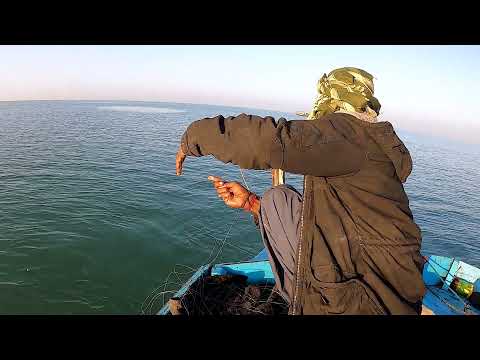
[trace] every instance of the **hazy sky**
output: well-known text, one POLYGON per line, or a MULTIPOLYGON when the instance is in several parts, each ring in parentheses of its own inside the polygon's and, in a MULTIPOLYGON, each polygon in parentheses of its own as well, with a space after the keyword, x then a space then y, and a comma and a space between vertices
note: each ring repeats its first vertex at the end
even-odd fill
POLYGON ((480 72, 480 46, 0 46, 0 100, 64 99, 167 101, 242 106, 291 112, 309 111, 316 94, 316 81, 326 72, 338 67, 351 66, 363 68, 375 76, 375 94, 382 104, 382 119, 390 121, 396 126, 411 131, 445 136, 470 142, 480 143, 480 100, 479 96, 480 72))

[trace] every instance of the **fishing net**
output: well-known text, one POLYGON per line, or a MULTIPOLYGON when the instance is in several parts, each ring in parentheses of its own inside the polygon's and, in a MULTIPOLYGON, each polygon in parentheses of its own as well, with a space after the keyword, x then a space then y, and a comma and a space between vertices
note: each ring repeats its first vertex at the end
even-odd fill
POLYGON ((170 312, 175 315, 203 316, 204 315, 214 316, 237 315, 286 315, 288 312, 288 305, 285 301, 277 292, 272 285, 266 284, 256 285, 248 284, 246 275, 218 275, 216 276, 204 276, 191 286, 185 294, 179 298, 172 298, 169 302, 170 312))
MULTIPOLYGON (((170 306, 170 310, 179 313, 189 315, 279 315, 288 313, 288 306, 281 296, 275 291, 272 285, 266 284, 247 284, 245 277, 236 275, 220 276, 212 276, 208 273, 198 279, 181 298, 169 298, 174 294, 194 276, 200 268, 226 262, 239 262, 248 261, 255 257, 263 247, 260 235, 250 215, 242 211, 222 207, 222 213, 217 213, 206 221, 205 213, 195 216, 199 212, 196 208, 190 214, 186 209, 182 232, 185 249, 194 261, 188 264, 176 264, 163 282, 154 288, 141 305, 141 314, 156 314, 167 302, 170 306)), ((257 193, 261 193, 268 188, 271 181, 271 172, 247 171, 239 169, 245 188, 250 189, 257 193), (245 175, 250 177, 257 189, 249 186, 245 175)), ((205 182, 208 174, 189 176, 198 184, 205 182)), ((220 177, 234 179, 235 172, 219 174, 220 177)), ((216 195, 212 190, 212 196, 216 195)))

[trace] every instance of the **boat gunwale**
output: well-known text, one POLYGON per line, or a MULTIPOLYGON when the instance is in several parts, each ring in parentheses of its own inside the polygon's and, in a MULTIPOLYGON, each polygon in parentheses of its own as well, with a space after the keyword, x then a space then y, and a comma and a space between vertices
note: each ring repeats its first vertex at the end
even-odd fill
MULTIPOLYGON (((268 263, 268 259, 264 248, 253 258, 249 260, 228 262, 213 264, 206 264, 199 267, 198 269, 184 284, 174 295, 174 297, 179 297, 185 294, 188 289, 202 276, 208 273, 216 272, 214 270, 226 266, 239 265, 243 264, 268 263)), ((427 292, 431 292, 434 297, 437 304, 445 303, 445 305, 449 305, 450 301, 454 300, 459 301, 453 295, 449 293, 449 289, 438 288, 437 286, 427 285, 427 292), (433 287, 435 290, 431 291, 433 287)), ((446 276, 454 276, 458 275, 458 270, 453 273, 451 271, 455 261, 463 263, 479 270, 478 268, 453 257, 449 257, 436 255, 425 255, 426 265, 424 271, 427 270, 428 264, 432 265, 432 263, 442 268, 442 265, 436 262, 435 260, 430 257, 443 258, 453 261, 450 264, 448 269, 444 268, 446 272, 446 276)), ((170 313, 167 301, 156 315, 167 315, 170 313)), ((437 275, 443 283, 442 285, 445 285, 445 279, 444 281, 438 272, 437 275)), ((480 311, 471 309, 474 314, 478 315, 480 311)), ((422 302, 422 304, 426 306, 425 300, 428 299, 426 295, 422 302)), ((447 315, 447 313, 434 313, 434 315, 447 315)), ((452 315, 452 309, 448 312, 452 315)), ((434 299, 430 299, 431 302, 434 299)))

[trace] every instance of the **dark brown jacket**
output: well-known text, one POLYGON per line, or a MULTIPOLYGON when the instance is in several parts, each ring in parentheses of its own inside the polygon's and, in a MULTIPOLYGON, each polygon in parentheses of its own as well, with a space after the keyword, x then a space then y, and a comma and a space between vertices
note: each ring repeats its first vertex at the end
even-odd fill
POLYGON ((409 153, 389 122, 368 123, 348 114, 335 113, 316 120, 301 120, 287 121, 282 118, 276 123, 274 119, 242 114, 236 117, 219 116, 196 121, 190 125, 182 138, 183 149, 190 156, 212 155, 226 163, 230 162, 243 168, 254 169, 280 168, 288 172, 304 175, 302 231, 297 257, 296 291, 289 311, 293 314, 418 314, 421 310, 421 301, 425 292, 422 276, 423 262, 420 254, 421 231, 414 221, 403 185, 411 171, 412 161, 409 153))

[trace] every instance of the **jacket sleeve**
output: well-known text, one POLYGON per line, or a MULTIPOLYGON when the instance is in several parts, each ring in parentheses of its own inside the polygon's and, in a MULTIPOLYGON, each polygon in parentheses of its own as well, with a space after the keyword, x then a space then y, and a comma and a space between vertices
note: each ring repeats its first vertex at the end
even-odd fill
POLYGON ((181 144, 183 151, 188 155, 197 157, 207 155, 212 155, 225 163, 232 163, 246 169, 263 169, 280 168, 287 172, 317 176, 336 176, 349 174, 359 170, 365 158, 365 153, 359 146, 352 143, 342 135, 331 131, 322 131, 309 120, 298 120, 288 121, 281 118, 277 124, 272 117, 264 117, 242 114, 235 117, 226 117, 220 116, 198 120, 190 124, 183 136, 181 144))

